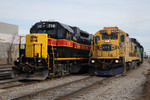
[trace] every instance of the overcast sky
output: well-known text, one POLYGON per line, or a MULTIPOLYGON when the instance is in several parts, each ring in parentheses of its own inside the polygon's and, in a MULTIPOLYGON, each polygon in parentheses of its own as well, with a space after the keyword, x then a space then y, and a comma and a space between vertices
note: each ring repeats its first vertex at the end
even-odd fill
POLYGON ((124 31, 130 35, 130 37, 134 37, 144 46, 145 50, 149 55, 150 53, 150 4, 150 0, 0 0, 0 22, 7 22, 5 23, 15 24, 19 26, 19 34, 22 35, 28 34, 29 32, 30 27, 35 23, 42 20, 43 21, 53 20, 61 22, 68 25, 77 26, 83 30, 84 30, 92 34, 96 33, 96 32, 104 27, 112 26, 116 26, 124 31))

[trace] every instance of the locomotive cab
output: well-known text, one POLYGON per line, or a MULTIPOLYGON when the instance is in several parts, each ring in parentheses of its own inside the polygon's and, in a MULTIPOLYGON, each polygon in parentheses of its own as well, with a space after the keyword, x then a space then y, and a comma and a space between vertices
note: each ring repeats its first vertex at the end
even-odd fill
POLYGON ((94 45, 93 56, 91 58, 91 66, 90 73, 97 75, 116 75, 124 72, 125 60, 126 60, 124 56, 126 55, 125 52, 126 51, 125 46, 126 42, 125 42, 127 38, 127 34, 120 30, 116 27, 104 27, 104 29, 97 32, 94 36, 94 45), (95 68, 92 68, 93 67, 95 68))

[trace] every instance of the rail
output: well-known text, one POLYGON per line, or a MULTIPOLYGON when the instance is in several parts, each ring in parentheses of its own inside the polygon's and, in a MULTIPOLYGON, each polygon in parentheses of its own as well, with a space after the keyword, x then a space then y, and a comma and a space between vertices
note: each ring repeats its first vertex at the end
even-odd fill
POLYGON ((21 99, 26 100, 31 99, 37 96, 38 95, 43 94, 41 93, 48 92, 49 91, 54 93, 55 90, 55 92, 62 88, 64 88, 68 86, 72 86, 72 84, 80 84, 82 82, 86 82, 86 80, 89 80, 94 78, 96 77, 92 77, 90 76, 85 78, 84 78, 69 82, 59 85, 55 87, 46 88, 46 89, 31 93, 26 94, 24 95, 9 99, 10 100, 23 100, 21 99))

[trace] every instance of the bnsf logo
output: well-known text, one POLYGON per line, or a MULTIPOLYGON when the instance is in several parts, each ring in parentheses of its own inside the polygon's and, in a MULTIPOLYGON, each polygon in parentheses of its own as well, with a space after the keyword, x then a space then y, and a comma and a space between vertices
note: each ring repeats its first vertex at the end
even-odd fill
POLYGON ((37 42, 37 38, 39 37, 36 36, 31 36, 30 41, 31 42, 37 42))
POLYGON ((112 51, 117 49, 117 46, 112 44, 101 44, 103 45, 99 45, 97 49, 101 51, 112 51))

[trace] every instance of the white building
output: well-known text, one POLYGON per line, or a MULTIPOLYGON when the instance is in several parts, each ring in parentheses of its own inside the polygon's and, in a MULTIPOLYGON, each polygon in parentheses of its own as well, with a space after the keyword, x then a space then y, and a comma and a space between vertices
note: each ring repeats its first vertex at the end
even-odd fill
MULTIPOLYGON (((1 22, 0 23, 0 64, 6 64, 8 60, 9 55, 8 55, 8 52, 12 52, 10 53, 9 54, 11 54, 11 57, 12 59, 13 50, 16 46, 19 42, 18 30, 18 26, 17 25, 9 24, 1 22), (12 50, 10 50, 11 48, 12 50)), ((11 60, 10 58, 10 63, 11 61, 11 60)))

